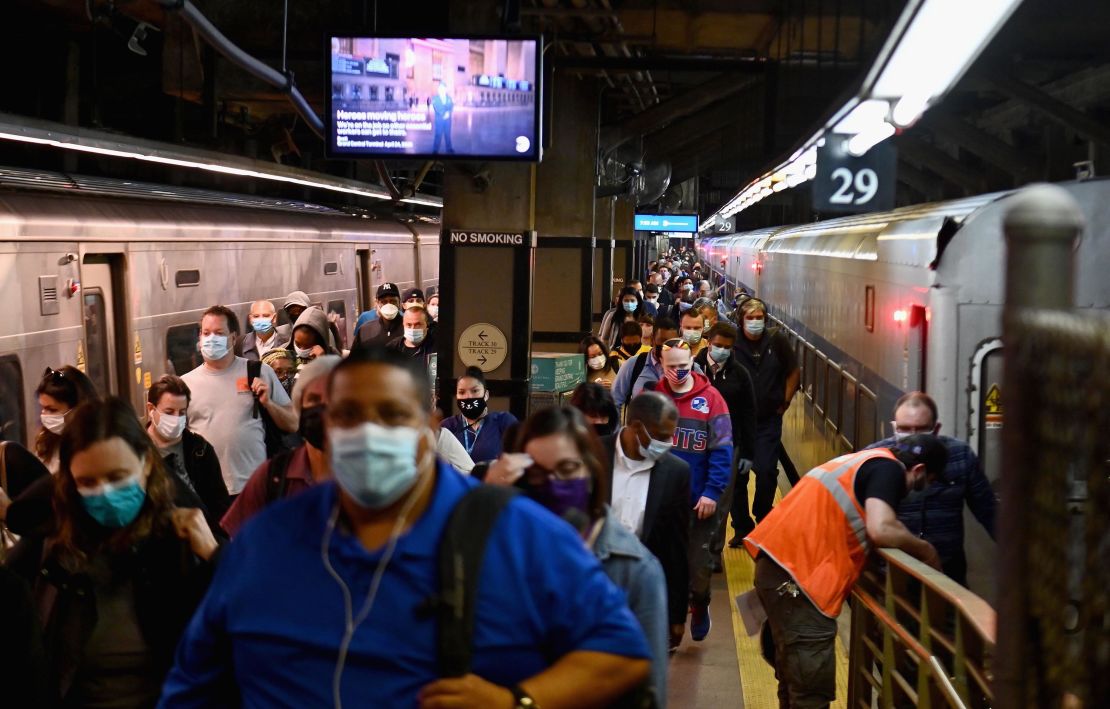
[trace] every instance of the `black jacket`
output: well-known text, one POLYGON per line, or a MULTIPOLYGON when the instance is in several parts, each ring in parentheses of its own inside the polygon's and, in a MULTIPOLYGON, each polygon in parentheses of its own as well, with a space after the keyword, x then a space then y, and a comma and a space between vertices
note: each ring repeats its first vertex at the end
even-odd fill
POLYGON ((759 341, 752 343, 742 334, 734 349, 734 356, 750 373, 754 382, 757 403, 756 416, 757 421, 766 421, 778 415, 778 410, 785 402, 785 385, 787 377, 798 368, 797 359, 785 335, 777 329, 771 329, 764 332, 759 341))
POLYGON ((754 457, 756 418, 756 400, 754 382, 748 370, 737 362, 735 351, 726 361, 718 373, 714 374, 708 363, 709 348, 705 348, 694 359, 711 383, 722 396, 728 407, 732 426, 733 444, 739 457, 751 461, 754 457))
MULTIPOLYGON (((689 599, 688 541, 691 509, 689 505, 690 487, 690 470, 688 464, 668 452, 657 461, 651 471, 642 530, 640 540, 661 563, 666 580, 669 622, 675 625, 685 623, 689 599)), ((613 463, 620 433, 600 438, 606 453, 606 469, 611 497, 613 463)))
POLYGON ((399 313, 392 321, 379 317, 364 324, 358 330, 357 341, 352 349, 359 347, 364 347, 374 344, 385 345, 391 340, 403 335, 403 324, 402 313, 399 313))
MULTIPOLYGON (((188 622, 203 596, 211 578, 212 564, 198 559, 185 541, 177 538, 171 529, 163 527, 162 531, 136 544, 118 562, 126 568, 134 584, 135 609, 139 624, 157 670, 164 675, 172 665, 175 649, 188 622)), ((52 555, 44 553, 46 537, 35 535, 23 538, 13 551, 7 566, 31 585, 37 613, 41 620, 49 684, 55 693, 52 699, 60 705, 72 687, 83 660, 84 649, 97 623, 97 605, 92 582, 88 574, 66 572, 52 555)), ((31 643, 36 639, 32 635, 26 638, 5 638, 5 642, 31 643)))
POLYGON ((230 507, 231 502, 226 485, 222 477, 222 469, 215 450, 202 436, 186 429, 183 435, 182 443, 184 456, 184 466, 189 479, 187 483, 193 490, 202 503, 206 519, 213 531, 218 533, 220 521, 230 507))

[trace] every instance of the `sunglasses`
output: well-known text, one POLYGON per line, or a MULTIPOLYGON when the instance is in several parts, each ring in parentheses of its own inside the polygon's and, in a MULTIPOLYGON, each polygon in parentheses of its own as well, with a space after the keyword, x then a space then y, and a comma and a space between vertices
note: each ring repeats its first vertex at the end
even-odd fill
POLYGON ((675 338, 665 342, 663 345, 663 351, 677 348, 678 349, 691 350, 690 345, 684 340, 679 338, 675 338))
POLYGON ((50 367, 47 367, 44 372, 42 377, 43 381, 49 380, 56 381, 65 381, 64 372, 60 370, 56 370, 50 367))

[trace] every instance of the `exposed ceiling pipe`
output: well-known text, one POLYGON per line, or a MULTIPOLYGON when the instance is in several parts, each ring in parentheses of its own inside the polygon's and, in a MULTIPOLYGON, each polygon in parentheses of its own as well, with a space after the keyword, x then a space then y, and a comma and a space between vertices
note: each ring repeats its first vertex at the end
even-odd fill
POLYGON ((229 61, 264 82, 280 90, 286 94, 298 114, 302 117, 317 136, 323 138, 325 129, 323 121, 314 111, 295 84, 292 72, 282 73, 245 52, 216 28, 190 0, 154 0, 168 12, 172 11, 179 13, 184 21, 202 38, 229 61))

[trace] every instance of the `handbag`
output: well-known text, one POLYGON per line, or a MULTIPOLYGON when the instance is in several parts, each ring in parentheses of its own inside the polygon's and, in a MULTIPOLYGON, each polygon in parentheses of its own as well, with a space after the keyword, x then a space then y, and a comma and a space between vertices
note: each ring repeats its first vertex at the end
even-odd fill
MULTIPOLYGON (((3 518, 0 518, 0 563, 4 562, 7 550, 14 546, 19 538, 8 529, 3 518)), ((7 498, 7 490, 8 484, 7 479, 6 456, 6 451, 9 444, 5 441, 0 441, 0 492, 7 498)))

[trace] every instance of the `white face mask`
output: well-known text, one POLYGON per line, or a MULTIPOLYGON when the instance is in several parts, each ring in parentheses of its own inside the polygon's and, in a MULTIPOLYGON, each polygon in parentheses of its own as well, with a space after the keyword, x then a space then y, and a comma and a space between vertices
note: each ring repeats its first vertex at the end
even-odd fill
POLYGON ((432 320, 438 320, 438 316, 439 308, 438 306, 428 306, 427 309, 428 314, 434 319, 432 320))
POLYGON ((398 315, 399 311, 398 306, 391 304, 387 304, 379 307, 379 313, 381 317, 387 320, 393 320, 398 315))
POLYGON ((164 439, 168 441, 175 441, 181 438, 186 427, 187 423, 187 417, 183 415, 179 416, 159 412, 158 417, 155 423, 155 427, 159 434, 164 439))
POLYGON ((65 414, 46 414, 44 413, 40 415, 40 420, 43 427, 50 432, 60 436, 65 427, 65 414))
POLYGON ((222 359, 229 353, 229 340, 228 336, 212 334, 201 338, 200 343, 201 352, 204 359, 211 361, 217 361, 222 359))
POLYGON ((425 330, 421 328, 404 328, 404 337, 409 340, 414 344, 418 345, 422 343, 425 338, 425 330))
POLYGON ((301 348, 295 345, 294 346, 294 350, 297 357, 301 359, 308 359, 312 357, 313 348, 301 348))
POLYGON ((595 371, 603 369, 606 363, 606 359, 603 354, 588 359, 587 362, 590 369, 595 371))

